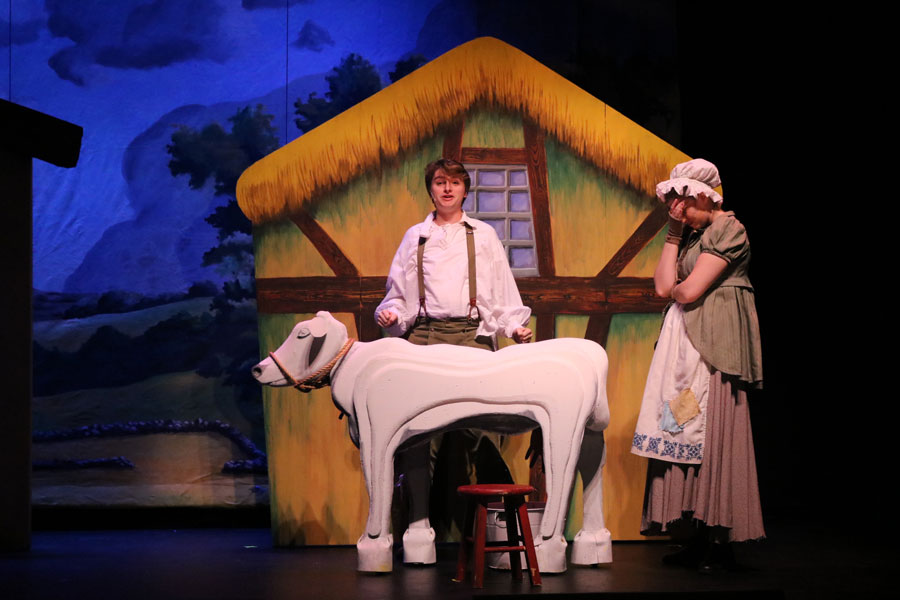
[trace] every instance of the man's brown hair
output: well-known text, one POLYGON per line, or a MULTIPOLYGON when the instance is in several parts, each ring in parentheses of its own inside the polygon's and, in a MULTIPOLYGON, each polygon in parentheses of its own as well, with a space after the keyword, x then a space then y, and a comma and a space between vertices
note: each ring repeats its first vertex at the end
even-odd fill
POLYGON ((435 174, 438 170, 442 170, 449 176, 459 177, 464 182, 466 194, 468 194, 471 184, 471 178, 464 165, 452 159, 440 158, 426 165, 425 172, 425 177, 426 189, 430 196, 431 190, 431 185, 435 174))

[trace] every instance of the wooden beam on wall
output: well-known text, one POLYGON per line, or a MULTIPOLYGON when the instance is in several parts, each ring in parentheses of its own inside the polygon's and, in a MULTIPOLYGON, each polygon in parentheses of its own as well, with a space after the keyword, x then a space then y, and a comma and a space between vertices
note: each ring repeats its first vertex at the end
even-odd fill
POLYGON ((339 276, 355 276, 359 274, 358 270, 340 248, 316 220, 311 217, 305 210, 300 210, 291 216, 292 220, 310 241, 334 273, 339 276))
POLYGON ((450 125, 445 135, 443 147, 443 158, 452 159, 462 163, 462 142, 464 127, 462 117, 450 125))
POLYGON ((528 154, 526 150, 522 148, 476 148, 466 147, 461 149, 461 162, 465 163, 484 164, 498 164, 502 165, 511 164, 527 164, 528 158, 528 154))
POLYGON ((362 306, 360 295, 361 282, 359 277, 337 277, 318 276, 298 278, 261 278, 256 280, 258 312, 268 314, 305 313, 326 310, 333 312, 346 312, 357 313, 361 312, 362 306))
POLYGON ((547 312, 558 314, 627 313, 634 312, 656 312, 664 307, 668 301, 656 297, 652 278, 619 278, 603 281, 593 277, 523 277, 517 279, 517 286, 525 304, 536 314, 547 312))
POLYGON ((535 341, 540 341, 552 339, 555 337, 555 315, 552 313, 542 313, 538 314, 535 314, 537 321, 535 336, 535 341))
MULTIPOLYGON (((619 298, 622 303, 637 300, 651 306, 658 306, 657 310, 661 310, 669 301, 656 297, 651 278, 646 282, 643 290, 638 292, 634 286, 629 285, 630 278, 622 278, 618 277, 621 272, 634 258, 658 233, 667 222, 667 211, 665 205, 659 205, 650 213, 596 276, 598 284, 609 289, 617 288, 620 293, 619 298)), ((612 313, 606 314, 592 314, 589 319, 585 336, 605 347, 608 337, 612 313)))
POLYGON ((368 303, 362 305, 360 312, 356 316, 357 328, 359 340, 365 342, 377 340, 382 337, 380 328, 375 321, 374 312, 379 303, 368 303))
MULTIPOLYGON (((652 278, 619 278, 609 281, 600 281, 594 277, 524 277, 516 281, 525 304, 531 307, 534 315, 583 314, 653 313, 660 311, 669 301, 655 296, 652 278)), ((377 305, 383 298, 386 280, 385 276, 367 276, 363 277, 344 276, 340 277, 266 278, 256 279, 258 311, 267 314, 313 312, 319 310, 357 313, 377 305)), ((554 322, 545 318, 544 322, 554 322)))
POLYGON ((523 127, 527 156, 526 162, 529 182, 539 273, 544 277, 551 277, 555 275, 555 260, 550 217, 548 179, 545 148, 544 143, 545 136, 543 130, 531 121, 525 120, 523 127))
POLYGON ((667 222, 668 214, 665 206, 660 204, 649 214, 598 274, 597 278, 606 279, 617 277, 628 263, 653 239, 667 222))
POLYGON ((594 341, 605 348, 607 341, 611 322, 612 314, 609 313, 605 314, 594 314, 590 316, 585 334, 585 339, 594 341))

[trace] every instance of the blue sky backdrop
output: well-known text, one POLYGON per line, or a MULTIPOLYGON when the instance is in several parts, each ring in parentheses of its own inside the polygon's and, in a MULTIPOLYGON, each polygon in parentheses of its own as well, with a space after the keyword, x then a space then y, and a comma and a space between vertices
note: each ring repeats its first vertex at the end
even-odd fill
MULTIPOLYGON (((118 288, 148 293, 183 290, 193 281, 215 277, 200 266, 200 255, 214 244, 215 231, 202 220, 222 199, 213 197, 210 184, 202 192, 193 191, 168 173, 165 145, 177 125, 200 127, 214 120, 223 124, 239 107, 262 102, 275 119, 282 145, 301 134, 293 122, 293 101, 313 91, 325 92, 324 75, 350 52, 358 53, 380 68, 383 79, 399 58, 415 49, 422 26, 438 0, 360 1, 292 0, 83 0, 11 0, 0 5, 0 44, 7 60, 0 61, 0 95, 9 100, 80 125, 85 129, 80 163, 69 171, 36 161, 34 177, 34 287, 41 290, 101 291, 118 288)), ((447 50, 460 42, 449 34, 447 50)))
POLYGON ((36 161, 34 179, 34 288, 45 291, 101 292, 117 288, 148 295, 186 290, 192 283, 205 280, 221 281, 227 276, 201 264, 203 252, 216 245, 215 230, 203 219, 227 199, 213 196, 211 181, 203 190, 189 190, 186 176, 171 177, 165 146, 179 125, 198 129, 215 121, 228 128, 228 118, 241 108, 262 103, 284 145, 301 134, 294 123, 294 101, 327 91, 325 76, 350 53, 357 53, 375 65, 385 86, 397 60, 416 52, 429 60, 479 35, 493 35, 523 50, 652 131, 677 144, 679 125, 675 54, 675 3, 670 0, 580 2, 441 0, 4 0, 0 6, 0 95, 9 100, 85 127, 79 166, 68 171, 36 161))

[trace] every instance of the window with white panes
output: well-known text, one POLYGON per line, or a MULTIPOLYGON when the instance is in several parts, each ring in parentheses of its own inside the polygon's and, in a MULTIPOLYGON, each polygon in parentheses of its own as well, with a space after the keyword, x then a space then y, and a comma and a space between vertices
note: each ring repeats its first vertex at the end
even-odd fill
POLYGON ((471 177, 471 187, 463 206, 467 214, 494 227, 506 251, 508 260, 514 276, 539 276, 532 218, 530 193, 528 183, 526 165, 478 165, 465 165, 471 177))

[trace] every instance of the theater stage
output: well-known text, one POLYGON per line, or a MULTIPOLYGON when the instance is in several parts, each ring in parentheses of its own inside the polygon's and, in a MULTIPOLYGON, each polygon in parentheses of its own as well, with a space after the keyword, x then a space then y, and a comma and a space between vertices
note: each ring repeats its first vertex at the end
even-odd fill
POLYGON ((35 531, 31 553, 0 554, 0 598, 7 600, 38 598, 215 598, 221 600, 252 598, 271 599, 319 598, 352 599, 512 598, 531 595, 554 598, 784 598, 788 599, 888 597, 888 576, 896 571, 896 553, 890 543, 864 543, 855 536, 815 526, 771 522, 767 523, 769 540, 738 548, 738 558, 745 570, 711 576, 661 565, 661 557, 671 549, 663 542, 619 542, 614 545, 615 563, 604 568, 573 568, 561 575, 545 575, 543 587, 532 589, 525 579, 514 584, 507 572, 487 572, 484 590, 473 591, 470 585, 452 582, 456 545, 440 545, 438 566, 409 568, 398 564, 392 574, 372 575, 355 572, 355 547, 273 548, 267 528, 224 529, 220 528, 62 531, 35 531))

